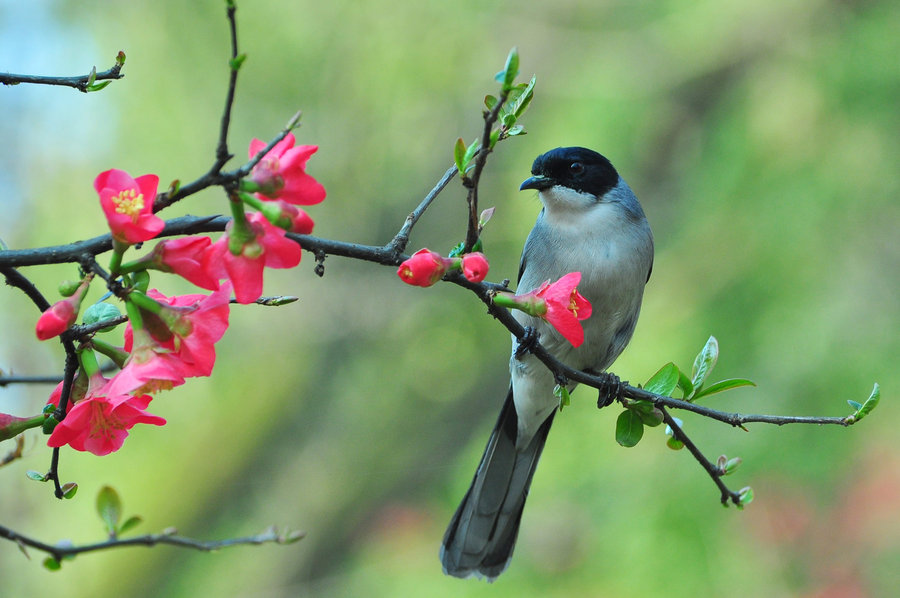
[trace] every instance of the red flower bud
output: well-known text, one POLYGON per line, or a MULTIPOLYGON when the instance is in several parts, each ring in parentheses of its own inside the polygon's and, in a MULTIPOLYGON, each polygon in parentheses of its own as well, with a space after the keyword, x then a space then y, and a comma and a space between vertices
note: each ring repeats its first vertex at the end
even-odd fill
POLYGON ((462 255, 462 270, 465 278, 471 282, 480 282, 484 280, 489 270, 489 263, 485 256, 479 252, 462 255))
POLYGON ((437 253, 424 248, 414 254, 400 265, 397 272, 399 277, 408 284, 416 286, 427 287, 431 286, 443 277, 452 261, 444 258, 437 253))
POLYGON ((68 299, 59 301, 42 313, 36 325, 36 335, 39 340, 46 340, 57 336, 61 334, 75 322, 77 315, 77 311, 70 301, 68 299))

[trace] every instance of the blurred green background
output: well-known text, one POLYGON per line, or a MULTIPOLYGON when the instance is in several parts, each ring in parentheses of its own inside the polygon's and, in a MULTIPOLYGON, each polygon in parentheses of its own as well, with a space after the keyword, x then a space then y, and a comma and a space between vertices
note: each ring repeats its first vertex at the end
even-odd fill
MULTIPOLYGON (((270 139, 297 109, 305 111, 299 141, 321 145, 308 168, 329 190, 327 202, 310 209, 319 236, 370 244, 384 244, 451 162, 454 140, 479 135, 481 102, 512 45, 520 49, 523 81, 537 74, 536 97, 524 121, 529 134, 500 145, 483 180, 482 204, 498 208, 484 236, 493 281, 515 277, 520 248, 540 206, 534 194, 516 192, 535 155, 558 145, 585 145, 607 154, 640 197, 656 234, 657 258, 634 341, 612 369, 626 380, 644 381, 668 360, 686 367, 711 333, 723 350, 714 378, 750 377, 760 386, 707 399, 708 406, 745 412, 842 416, 850 412, 845 399, 864 400, 877 380, 885 396, 876 414, 855 428, 751 425, 749 434, 686 414, 685 426, 708 456, 742 456, 746 462, 728 483, 753 486, 757 499, 744 512, 719 507, 717 490, 687 452, 671 452, 656 428, 634 450, 614 442, 615 409, 596 411, 592 393, 575 392, 572 407, 557 418, 530 495, 513 564, 494 585, 443 577, 436 554, 445 526, 468 484, 507 388, 508 336, 473 295, 446 283, 424 291, 401 284, 392 269, 331 257, 320 280, 308 254, 298 270, 267 273, 266 293, 298 295, 301 301, 283 308, 235 307, 213 378, 193 381, 154 400, 152 411, 169 419, 166 428, 136 428, 120 452, 104 458, 64 451, 61 474, 81 487, 74 501, 55 501, 48 486, 25 480, 26 469, 46 470, 50 455, 38 433, 28 434, 26 457, 0 470, 0 522, 39 539, 88 543, 104 537, 92 503, 101 485, 117 487, 129 513, 145 517, 138 534, 175 526, 184 535, 207 539, 254 534, 272 523, 309 532, 298 545, 236 548, 209 555, 160 546, 85 555, 50 574, 8 542, 0 543, 0 596, 290 596, 894 596, 900 583, 900 446, 896 437, 900 291, 900 110, 900 4, 890 1, 515 2, 394 0, 390 2, 249 0, 238 3, 239 40, 248 57, 241 72, 229 143, 240 164, 251 137, 270 139)), ((96 173, 112 167, 189 182, 211 165, 227 79, 228 38, 223 2, 0 1, 0 71, 69 75, 109 67, 118 49, 127 52, 126 77, 97 94, 24 86, 0 88, 0 237, 13 249, 58 244, 103 233, 106 227, 90 184, 96 173)), ((62 369, 61 347, 32 340, 36 310, 18 291, 0 293, 0 369, 20 374, 51 374, 62 369)), ((455 180, 415 229, 410 247, 446 251, 464 236, 464 191, 455 180)), ((39 410, 51 388, 0 388, 0 411, 26 415, 39 410)), ((227 212, 221 191, 209 190, 172 207, 167 216, 227 212)), ((25 269, 49 296, 72 266, 25 269)), ((158 274, 153 283, 170 293, 190 289, 158 274)))

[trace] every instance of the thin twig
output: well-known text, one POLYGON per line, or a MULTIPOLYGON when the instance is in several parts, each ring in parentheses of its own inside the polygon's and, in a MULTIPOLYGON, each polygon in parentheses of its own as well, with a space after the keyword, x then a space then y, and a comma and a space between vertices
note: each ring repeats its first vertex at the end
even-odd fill
POLYGON ((238 49, 236 19, 235 20, 236 5, 231 1, 226 8, 229 25, 231 44, 231 57, 229 63, 229 82, 224 110, 222 115, 219 138, 216 148, 216 160, 210 172, 217 174, 232 157, 228 149, 227 140, 235 94, 238 72, 240 68, 238 61, 238 49))
POLYGON ((465 175, 463 181, 468 190, 467 199, 469 213, 466 238, 463 252, 470 252, 479 238, 478 190, 482 173, 487 161, 487 157, 491 152, 491 134, 500 112, 508 98, 511 90, 503 88, 496 103, 492 109, 484 115, 484 126, 482 134, 481 146, 475 158, 475 163, 471 176, 465 175))
MULTIPOLYGON (((91 75, 69 76, 50 76, 28 75, 5 73, 0 73, 0 84, 9 85, 15 85, 20 83, 70 87, 78 90, 82 92, 87 92, 87 88, 88 82, 92 80, 91 75)), ((118 63, 106 71, 96 73, 93 77, 93 81, 112 80, 120 79, 125 76, 121 73, 122 66, 118 63)))
POLYGON ((21 547, 29 547, 46 553, 58 561, 71 556, 88 552, 131 546, 143 546, 150 547, 160 544, 165 544, 207 552, 240 545, 258 545, 266 543, 286 544, 295 542, 306 535, 302 532, 278 533, 277 529, 272 527, 257 535, 214 541, 203 541, 171 534, 151 534, 124 539, 115 538, 102 542, 78 546, 52 545, 23 535, 5 526, 0 526, 0 536, 16 543, 21 547))
POLYGON ((433 201, 454 177, 459 172, 455 165, 450 167, 417 207, 408 215, 403 225, 396 235, 385 247, 385 249, 396 253, 401 253, 405 250, 408 243, 410 234, 412 229, 433 201))
POLYGON ((663 416, 663 420, 669 427, 674 438, 682 443, 706 471, 717 486, 721 493, 721 502, 726 505, 730 500, 733 504, 741 506, 741 498, 740 493, 730 490, 722 480, 722 471, 714 464, 707 459, 669 413, 665 407, 661 406, 657 406, 663 416))

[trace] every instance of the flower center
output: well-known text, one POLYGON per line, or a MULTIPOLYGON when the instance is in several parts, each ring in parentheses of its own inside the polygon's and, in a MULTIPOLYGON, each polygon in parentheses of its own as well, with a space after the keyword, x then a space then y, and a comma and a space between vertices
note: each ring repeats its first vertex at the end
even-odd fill
POLYGON ((570 294, 568 310, 577 317, 578 307, 576 301, 576 291, 574 288, 570 294))
POLYGON ((130 217, 133 223, 137 223, 139 217, 144 207, 144 201, 143 194, 139 193, 134 189, 128 189, 121 191, 118 195, 111 197, 115 207, 116 213, 124 214, 130 217))

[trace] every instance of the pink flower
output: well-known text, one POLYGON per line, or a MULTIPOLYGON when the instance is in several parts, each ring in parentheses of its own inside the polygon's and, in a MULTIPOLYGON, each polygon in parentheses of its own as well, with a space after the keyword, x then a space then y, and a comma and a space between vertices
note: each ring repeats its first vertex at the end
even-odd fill
POLYGON ((489 264, 485 256, 479 252, 473 252, 462 256, 462 268, 465 278, 471 282, 480 282, 484 280, 489 270, 489 264))
POLYGON ((514 295, 510 293, 497 293, 493 300, 498 305, 524 311, 530 315, 544 319, 575 347, 584 343, 584 332, 580 321, 589 318, 593 309, 590 303, 576 290, 581 278, 581 272, 574 272, 565 275, 551 285, 549 279, 536 290, 520 295, 514 295))
POLYGON ((211 246, 206 256, 206 268, 214 277, 231 279, 237 301, 243 304, 252 303, 262 295, 264 267, 277 268, 292 268, 300 263, 302 255, 302 251, 299 245, 285 237, 286 231, 273 225, 259 212, 248 214, 247 219, 254 237, 243 242, 236 256, 230 248, 230 235, 233 229, 233 222, 229 224, 224 235, 211 246))
POLYGON ((448 259, 433 251, 423 248, 416 252, 399 266, 397 274, 405 283, 416 286, 427 287, 431 286, 441 279, 452 264, 453 260, 448 259))
POLYGON ((125 350, 130 354, 122 368, 109 382, 107 392, 113 396, 122 397, 132 394, 152 393, 173 388, 184 383, 186 378, 192 375, 190 367, 173 351, 156 341, 146 329, 139 329, 136 333, 129 325, 126 329, 125 350))
MULTIPOLYGON (((186 377, 207 376, 211 374, 215 360, 214 344, 222 338, 228 326, 229 308, 231 289, 230 283, 226 283, 218 290, 209 295, 198 294, 167 297, 155 290, 150 290, 147 295, 163 304, 172 307, 164 307, 161 317, 171 333, 168 339, 156 339, 160 346, 171 351, 180 358, 185 367, 183 372, 186 377)), ((128 326, 125 335, 129 335, 128 326)))
POLYGON ((135 424, 144 423, 160 426, 166 423, 165 419, 145 412, 151 400, 150 395, 133 396, 127 395, 117 396, 109 392, 109 386, 105 378, 98 374, 91 378, 86 396, 71 407, 63 421, 56 425, 48 440, 48 447, 60 447, 67 444, 76 450, 90 452, 99 456, 105 455, 120 449, 129 431, 135 424))
POLYGON ((94 187, 100 197, 101 206, 106 216, 113 238, 122 243, 133 244, 154 238, 164 227, 164 222, 153 214, 152 210, 155 199, 159 179, 156 175, 148 174, 134 179, 126 172, 115 168, 99 174, 94 181, 94 187))
POLYGON ((150 258, 155 267, 163 271, 175 273, 192 283, 202 288, 213 291, 219 289, 219 281, 207 271, 205 255, 212 242, 210 238, 205 236, 193 236, 161 241, 155 247, 150 258))
POLYGON ((59 301, 43 312, 36 324, 36 335, 39 340, 47 340, 61 334, 71 326, 76 320, 78 312, 70 298, 59 301))
MULTIPOLYGON (((281 199, 291 204, 300 205, 311 205, 319 203, 325 199, 326 192, 323 186, 305 172, 306 163, 312 154, 318 150, 318 146, 308 145, 294 147, 295 139, 294 134, 290 133, 272 148, 252 170, 251 178, 260 188, 257 196, 261 199, 281 199)), ((249 148, 249 155, 251 159, 266 147, 266 143, 258 139, 252 139, 249 148)))
POLYGON ((544 300, 546 304, 546 312, 541 316, 575 347, 580 346, 584 340, 584 333, 580 321, 588 318, 592 311, 592 305, 577 290, 577 286, 581 281, 581 272, 574 272, 565 275, 551 285, 548 280, 540 288, 533 292, 536 297, 544 300))

